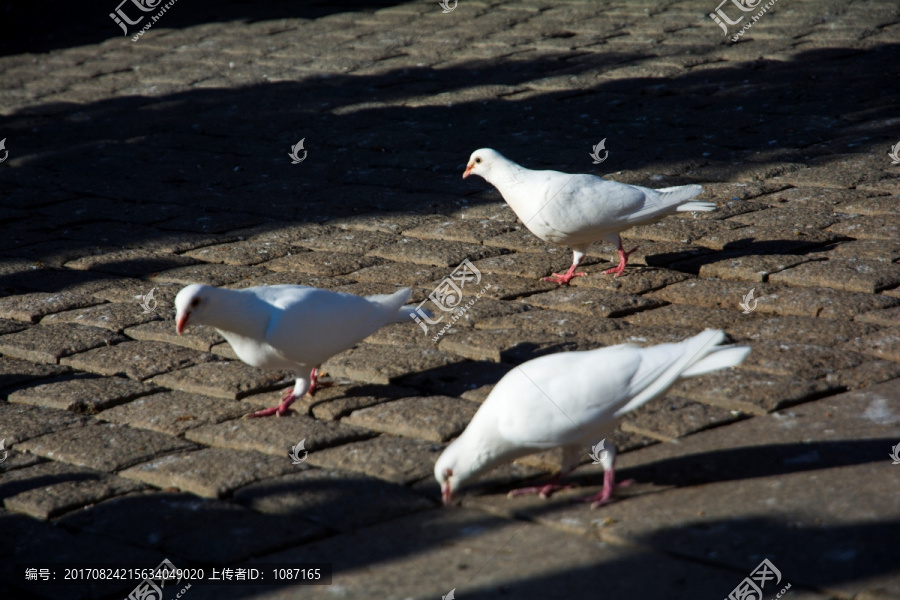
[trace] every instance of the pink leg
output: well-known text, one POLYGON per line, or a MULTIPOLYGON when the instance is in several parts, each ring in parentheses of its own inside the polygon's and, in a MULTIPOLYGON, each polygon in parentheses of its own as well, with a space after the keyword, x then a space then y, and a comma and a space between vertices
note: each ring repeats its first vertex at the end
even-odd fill
POLYGON ((577 487, 573 484, 562 484, 558 483, 564 474, 560 473, 549 482, 543 485, 533 486, 514 489, 508 493, 508 497, 512 498, 518 496, 536 494, 545 499, 549 498, 554 492, 562 490, 577 487))
POLYGON ((615 267, 604 271, 603 274, 614 274, 615 277, 619 277, 623 273, 629 256, 639 248, 637 247, 633 248, 631 251, 625 252, 623 247, 621 238, 619 238, 618 253, 621 262, 615 267))
POLYGON ((593 509, 611 502, 614 489, 618 487, 625 487, 634 483, 634 480, 626 480, 615 484, 614 469, 612 467, 604 472, 604 482, 602 491, 595 495, 578 499, 579 502, 590 502, 593 509))
POLYGON ((247 414, 244 418, 252 418, 270 416, 274 414, 277 416, 283 416, 289 412, 289 406, 298 398, 293 395, 293 388, 288 388, 283 394, 281 404, 275 407, 271 407, 247 414))
POLYGON ((575 277, 585 276, 587 274, 583 272, 575 272, 578 265, 576 264, 572 264, 566 273, 562 274, 555 273, 550 276, 542 278, 542 281, 545 281, 562 285, 566 285, 575 277))
POLYGON ((311 396, 313 396, 318 388, 331 387, 333 384, 333 382, 319 382, 318 377, 319 371, 319 367, 314 367, 311 372, 311 384, 309 389, 307 393, 311 396))

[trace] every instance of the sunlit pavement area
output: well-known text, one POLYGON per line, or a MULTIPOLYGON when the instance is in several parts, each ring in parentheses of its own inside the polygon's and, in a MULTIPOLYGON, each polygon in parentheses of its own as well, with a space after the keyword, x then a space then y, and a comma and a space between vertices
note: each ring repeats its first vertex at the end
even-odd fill
MULTIPOLYGON (((749 580, 770 600, 781 593, 793 600, 885 600, 900 597, 896 544, 900 530, 900 389, 900 156, 900 49, 900 7, 894 2, 779 0, 765 12, 715 0, 656 1, 402 2, 175 2, 139 37, 135 34, 158 12, 109 3, 0 3, 0 179, 0 440, 0 598, 125 598, 136 581, 58 586, 20 580, 20 568, 51 562, 221 568, 252 562, 290 567, 331 562, 332 585, 193 585, 181 596, 190 600, 302 598, 470 599, 513 598, 742 599, 749 580), (636 482, 617 491, 616 502, 594 510, 572 500, 599 491, 603 472, 589 457, 569 479, 579 486, 549 499, 505 497, 520 482, 549 476, 559 463, 557 451, 521 459, 460 493, 458 506, 442 507, 432 468, 443 447, 461 432, 500 376, 535 356, 632 342, 643 345, 681 340, 711 326, 753 350, 738 368, 679 382, 665 395, 626 417, 610 440, 620 449, 617 476, 636 482), (413 303, 423 302, 467 258, 481 279, 462 290, 465 303, 487 284, 491 286, 460 318, 436 310, 437 325, 392 324, 322 365, 334 385, 296 403, 289 418, 241 419, 248 412, 276 404, 295 374, 248 368, 212 328, 175 335, 173 296, 190 282, 232 287, 293 283, 367 295, 411 287, 413 303), (490 146, 525 166, 586 173, 655 188, 699 182, 718 211, 680 214, 624 233, 625 245, 638 247, 622 278, 601 274, 617 262, 614 245, 594 244, 580 277, 562 289, 539 279, 570 266, 571 252, 533 237, 485 180, 460 177, 472 150, 490 146), (308 455, 297 465, 288 454, 301 440, 308 455), (589 154, 602 139, 607 153, 598 165, 589 154), (116 24, 117 7, 136 24, 116 24)), ((182 591, 168 584, 165 600, 182 591)))

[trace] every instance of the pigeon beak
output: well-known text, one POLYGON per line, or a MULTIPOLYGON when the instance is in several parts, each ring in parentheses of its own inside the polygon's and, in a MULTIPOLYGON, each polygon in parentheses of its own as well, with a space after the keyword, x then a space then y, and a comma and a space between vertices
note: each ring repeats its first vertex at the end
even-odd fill
POLYGON ((187 326, 188 320, 190 313, 184 313, 177 319, 176 326, 176 331, 178 335, 182 335, 184 330, 187 326))
POLYGON ((467 178, 471 173, 471 172, 474 167, 474 163, 469 163, 471 164, 468 164, 462 176, 463 179, 467 178))
POLYGON ((444 506, 448 506, 453 502, 453 498, 452 493, 450 486, 450 482, 446 481, 442 486, 442 502, 444 506))

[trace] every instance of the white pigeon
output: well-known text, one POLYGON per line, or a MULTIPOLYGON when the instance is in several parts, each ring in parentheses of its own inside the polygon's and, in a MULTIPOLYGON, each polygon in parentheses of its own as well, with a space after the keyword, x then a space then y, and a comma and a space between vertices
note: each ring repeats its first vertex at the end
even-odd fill
POLYGON ((618 277, 623 273, 629 255, 638 248, 625 253, 619 233, 634 226, 652 223, 675 212, 694 211, 712 211, 717 207, 714 202, 688 201, 702 192, 701 185, 689 185, 655 189, 609 181, 597 176, 586 174, 571 174, 549 170, 536 171, 525 168, 509 160, 494 150, 485 148, 473 152, 462 176, 479 175, 495 186, 526 228, 541 239, 559 245, 572 247, 573 263, 566 273, 553 275, 542 279, 562 285, 585 273, 575 271, 592 243, 603 240, 618 244, 619 265, 603 272, 618 277))
POLYGON ((281 405, 252 413, 248 416, 284 415, 293 402, 308 392, 312 395, 322 384, 317 382, 318 369, 325 360, 353 346, 386 324, 409 321, 416 308, 404 305, 410 295, 410 289, 404 288, 390 295, 374 295, 366 297, 297 285, 279 285, 232 289, 193 284, 182 289, 175 298, 176 316, 176 331, 180 336, 189 324, 212 326, 225 338, 240 359, 251 366, 266 369, 290 369, 310 372, 309 376, 298 376, 294 387, 286 391, 281 405))
MULTIPOLYGON (((581 457, 597 451, 599 440, 611 434, 625 414, 662 395, 678 378, 695 376, 740 364, 749 352, 749 347, 717 345, 725 338, 721 330, 707 330, 687 340, 644 348, 626 344, 586 351, 551 354, 529 361, 512 370, 499 381, 462 434, 448 446, 436 462, 434 474, 441 487, 444 504, 452 502, 454 492, 467 481, 497 466, 523 456, 559 447, 563 449, 561 472, 547 485, 514 490, 511 495, 538 493, 543 497, 567 486, 557 484, 561 477, 575 468, 581 457)), ((615 446, 609 445, 599 458, 605 472, 602 492, 588 499, 596 506, 609 502, 615 485, 614 470, 615 446)))

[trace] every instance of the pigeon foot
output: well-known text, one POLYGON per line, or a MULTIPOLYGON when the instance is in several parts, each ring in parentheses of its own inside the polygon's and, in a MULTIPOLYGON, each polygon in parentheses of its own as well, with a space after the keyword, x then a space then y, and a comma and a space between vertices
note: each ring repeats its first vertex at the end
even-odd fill
POLYGON ((311 377, 311 384, 309 389, 307 392, 310 396, 314 395, 317 389, 322 388, 330 387, 334 385, 334 381, 319 381, 319 367, 312 368, 310 379, 311 377))
POLYGON ((271 407, 247 414, 242 418, 254 418, 270 416, 274 414, 279 417, 284 416, 290 412, 289 406, 297 399, 294 395, 292 388, 288 388, 283 395, 281 404, 275 407, 271 407))
POLYGON ((616 267, 603 271, 604 274, 614 274, 615 278, 621 276, 624 272, 628 257, 637 250, 640 248, 635 246, 631 251, 625 252, 620 241, 618 251, 620 262, 616 267))
POLYGON ((603 489, 599 493, 592 496, 577 499, 576 502, 591 503, 591 509, 595 509, 601 506, 611 503, 614 489, 628 486, 634 483, 634 480, 626 480, 616 483, 614 479, 614 472, 612 468, 604 473, 604 482, 603 489))
POLYGON ((538 494, 542 499, 547 499, 554 493, 566 489, 578 487, 574 484, 560 484, 559 482, 563 474, 559 474, 549 482, 543 485, 523 487, 511 490, 508 494, 508 498, 520 496, 538 494))
POLYGON ((562 274, 554 273, 551 276, 542 278, 541 280, 562 285, 568 285, 571 280, 576 277, 586 276, 586 272, 575 272, 578 264, 573 264, 566 273, 562 274))

